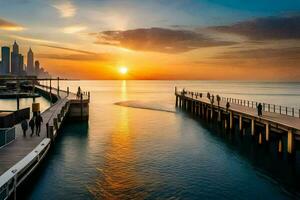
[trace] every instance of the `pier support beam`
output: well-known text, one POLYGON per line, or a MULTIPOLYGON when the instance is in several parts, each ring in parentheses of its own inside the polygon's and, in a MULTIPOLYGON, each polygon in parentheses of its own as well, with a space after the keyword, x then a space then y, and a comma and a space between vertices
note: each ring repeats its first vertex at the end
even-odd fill
POLYGON ((287 151, 289 154, 293 154, 294 152, 294 137, 292 129, 290 129, 288 130, 287 143, 287 151))
POLYGON ((242 115, 239 115, 239 130, 242 131, 243 127, 242 115))
POLYGON ((265 137, 266 142, 270 141, 269 140, 270 128, 270 127, 269 123, 267 123, 265 124, 266 128, 265 137))
POLYGON ((230 117, 229 122, 229 126, 231 130, 233 127, 233 114, 231 110, 230 112, 229 119, 230 117))
POLYGON ((254 136, 255 132, 255 120, 253 119, 251 119, 251 136, 254 136))
POLYGON ((221 122, 221 110, 219 108, 218 113, 218 122, 221 122))

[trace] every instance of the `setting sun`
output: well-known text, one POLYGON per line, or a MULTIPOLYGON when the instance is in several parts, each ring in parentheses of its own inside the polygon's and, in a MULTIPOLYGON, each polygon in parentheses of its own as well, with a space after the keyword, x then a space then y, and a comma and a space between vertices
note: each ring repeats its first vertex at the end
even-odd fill
POLYGON ((128 68, 123 66, 119 68, 119 72, 122 74, 127 74, 128 70, 128 68))

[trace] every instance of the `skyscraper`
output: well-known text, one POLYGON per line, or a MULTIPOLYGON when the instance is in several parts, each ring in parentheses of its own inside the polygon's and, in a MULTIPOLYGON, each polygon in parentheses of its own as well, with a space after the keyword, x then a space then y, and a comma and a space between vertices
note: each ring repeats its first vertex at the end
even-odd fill
POLYGON ((20 71, 19 72, 20 68, 19 55, 19 47, 17 43, 16 44, 16 40, 13 45, 13 50, 11 54, 11 73, 15 75, 19 75, 20 71))
POLYGON ((19 54, 19 59, 18 57, 19 61, 18 75, 25 75, 24 66, 24 56, 21 54, 19 54))
POLYGON ((35 75, 34 64, 34 55, 31 49, 32 48, 30 48, 27 54, 27 74, 30 75, 35 75))
POLYGON ((2 58, 2 62, 1 69, 2 74, 9 74, 10 70, 10 48, 5 46, 3 46, 1 50, 2 56, 1 54, 2 58))
POLYGON ((35 72, 36 76, 39 76, 40 72, 40 64, 38 60, 36 60, 35 63, 35 72))

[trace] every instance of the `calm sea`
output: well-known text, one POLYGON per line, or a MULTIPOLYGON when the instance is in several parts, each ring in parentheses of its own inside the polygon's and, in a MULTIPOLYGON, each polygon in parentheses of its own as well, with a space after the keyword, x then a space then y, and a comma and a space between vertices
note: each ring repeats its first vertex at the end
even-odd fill
POLYGON ((237 134, 227 134, 220 128, 195 119, 188 115, 175 110, 174 86, 202 92, 209 92, 223 96, 252 100, 297 107, 300 108, 300 83, 205 81, 71 81, 61 83, 61 89, 69 85, 74 92, 80 84, 82 89, 91 91, 90 118, 88 123, 66 123, 59 138, 55 141, 55 145, 31 181, 27 182, 24 190, 17 195, 30 199, 182 199, 286 199, 299 198, 300 186, 300 166, 298 161, 293 163, 281 158, 267 148, 259 146, 249 138, 242 138, 237 134))

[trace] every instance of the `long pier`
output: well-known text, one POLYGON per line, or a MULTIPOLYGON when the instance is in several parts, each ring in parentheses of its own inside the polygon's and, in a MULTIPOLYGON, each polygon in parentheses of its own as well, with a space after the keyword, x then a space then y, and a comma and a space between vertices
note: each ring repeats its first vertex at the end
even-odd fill
POLYGON ((68 118, 78 120, 87 120, 89 115, 89 104, 90 96, 89 92, 82 92, 79 97, 78 95, 69 91, 61 90, 59 88, 54 88, 51 86, 36 84, 38 85, 29 86, 38 93, 54 102, 50 107, 41 114, 43 118, 43 123, 41 128, 40 137, 36 136, 30 137, 30 130, 27 131, 27 137, 23 137, 23 134, 20 123, 15 126, 15 131, 16 139, 0 149, 0 200, 4 200, 10 197, 16 198, 16 192, 18 187, 35 169, 46 155, 50 147, 58 134, 63 122, 68 118))
POLYGON ((257 138, 257 142, 260 144, 272 142, 276 142, 278 152, 282 154, 285 149, 289 156, 295 157, 296 140, 300 135, 300 117, 298 113, 296 114, 294 109, 289 109, 286 107, 267 104, 263 104, 263 112, 262 116, 258 116, 256 106, 257 103, 249 101, 220 97, 218 103, 216 96, 214 96, 214 101, 205 94, 183 90, 178 91, 175 87, 176 107, 207 120, 214 120, 220 122, 225 129, 233 130, 236 123, 241 133, 245 132, 246 127, 250 128, 251 136, 257 138), (270 134, 276 134, 276 139, 272 138, 270 134), (227 101, 230 104, 229 108, 226 108, 227 101))

